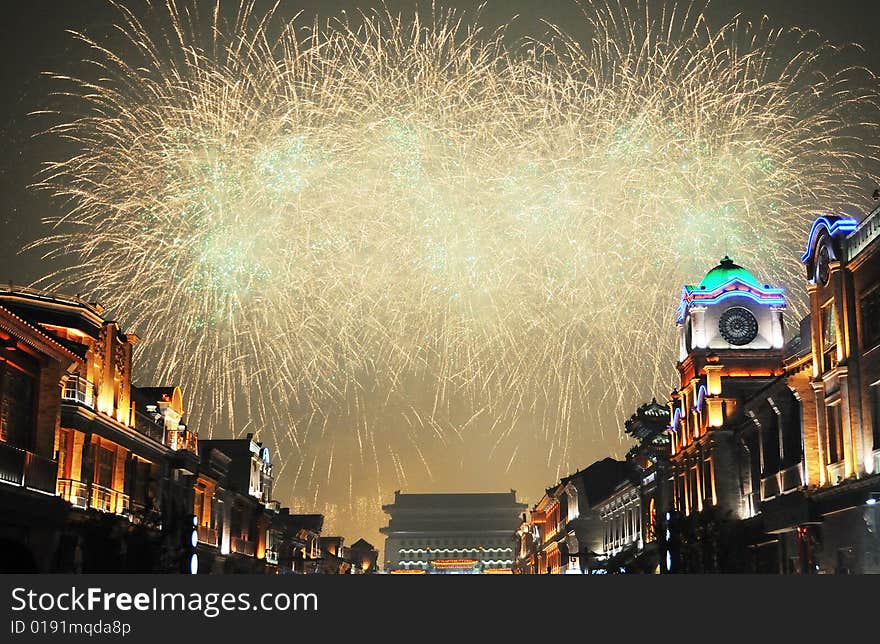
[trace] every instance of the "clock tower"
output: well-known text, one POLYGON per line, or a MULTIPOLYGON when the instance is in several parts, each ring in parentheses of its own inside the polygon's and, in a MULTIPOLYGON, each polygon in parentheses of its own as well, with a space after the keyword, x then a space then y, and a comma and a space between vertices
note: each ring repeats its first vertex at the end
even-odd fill
POLYGON ((673 393, 670 408, 675 508, 685 517, 711 509, 723 517, 746 518, 754 514, 754 502, 746 455, 732 428, 738 415, 742 415, 742 403, 783 372, 784 318, 785 300, 783 290, 760 282, 754 275, 725 256, 698 284, 684 286, 678 311, 680 387, 673 393))

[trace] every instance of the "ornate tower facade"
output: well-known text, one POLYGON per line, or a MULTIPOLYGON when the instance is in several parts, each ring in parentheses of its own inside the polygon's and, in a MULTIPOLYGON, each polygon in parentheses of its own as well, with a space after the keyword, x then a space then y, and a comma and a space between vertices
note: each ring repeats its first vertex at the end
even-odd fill
POLYGON ((678 311, 680 387, 672 395, 670 405, 671 456, 674 508, 684 517, 712 509, 720 519, 742 519, 754 515, 755 507, 746 449, 735 434, 733 421, 740 412, 742 403, 783 372, 784 329, 782 316, 785 305, 784 290, 760 283, 752 273, 725 257, 695 286, 684 286, 678 311))
POLYGON ((880 449, 874 438, 880 434, 880 422, 875 418, 880 412, 880 372, 875 351, 880 345, 880 290, 877 286, 880 273, 876 259, 876 245, 880 230, 880 213, 876 210, 860 225, 853 219, 837 216, 822 216, 814 221, 802 261, 805 267, 810 305, 810 331, 813 357, 811 387, 815 401, 817 434, 809 443, 817 448, 818 464, 810 469, 815 473, 811 482, 820 485, 833 485, 849 479, 861 479, 874 473, 880 460, 880 449))

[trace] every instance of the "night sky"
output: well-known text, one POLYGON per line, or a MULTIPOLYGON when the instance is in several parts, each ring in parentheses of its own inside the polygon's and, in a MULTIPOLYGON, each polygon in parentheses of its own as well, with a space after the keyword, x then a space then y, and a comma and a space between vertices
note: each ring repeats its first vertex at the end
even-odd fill
MULTIPOLYGON (((64 105, 49 94, 58 87, 42 73, 51 71, 75 76, 82 70, 77 61, 81 50, 64 31, 70 29, 98 35, 107 31, 116 12, 103 0, 31 0, 5 2, 0 24, 2 55, 0 62, 0 84, 5 90, 0 112, 0 264, 0 281, 28 284, 48 273, 51 266, 32 253, 21 252, 24 246, 49 232, 40 222, 43 217, 56 215, 61 207, 46 194, 30 188, 41 164, 64 155, 57 140, 35 136, 49 121, 44 117, 28 116, 32 112, 64 105)), ((855 42, 866 49, 857 62, 880 74, 880 3, 870 0, 718 0, 705 11, 711 22, 719 25, 738 13, 758 22, 765 13, 774 25, 814 29, 833 42, 855 42)), ((513 40, 526 34, 539 35, 545 31, 541 19, 563 26, 576 36, 583 22, 577 4, 568 0, 490 0, 480 19, 489 27, 508 22, 514 14, 519 16, 508 33, 513 40)), ((329 15, 375 5, 365 0, 358 2, 283 0, 280 11, 284 16, 297 13, 329 15)), ((542 489, 531 480, 490 479, 482 486, 502 490, 510 483, 525 501, 533 503, 542 489)), ((624 454, 628 446, 616 443, 597 446, 592 458, 624 454)), ((439 5, 473 11, 481 2, 449 1, 439 5)), ((341 523, 336 527, 354 540, 358 535, 352 532, 365 527, 341 523)), ((377 542, 376 525, 366 526, 368 540, 377 542)), ((413 3, 388 2, 389 9, 411 8, 413 3)), ((410 491, 442 491, 448 481, 438 483, 437 490, 423 489, 410 491)), ((257 2, 257 7, 272 5, 268 2, 257 2)), ((479 477, 469 480, 478 488, 479 477)), ((281 495, 283 504, 294 501, 281 495)))
MULTIPOLYGON (((77 74, 71 39, 65 30, 78 30, 99 34, 111 24, 114 12, 104 0, 29 0, 6 3, 0 28, 2 53, 0 60, 0 82, 5 98, 0 108, 0 216, 3 227, 0 237, 0 280, 27 284, 46 273, 45 265, 35 257, 18 254, 21 247, 46 232, 40 222, 42 217, 53 214, 58 210, 46 196, 29 188, 41 163, 56 156, 50 141, 33 137, 46 122, 27 115, 53 104, 48 94, 55 88, 41 73, 51 71, 77 74)), ((766 14, 774 24, 797 26, 816 30, 833 42, 855 42, 866 48, 863 64, 880 73, 880 3, 869 0, 779 0, 726 0, 710 6, 706 14, 720 23, 739 13, 757 22, 766 14)), ((576 3, 568 0, 546 0, 542 2, 523 0, 489 1, 482 17, 488 26, 519 16, 511 36, 542 32, 541 19, 568 27, 582 24, 576 3)), ((324 0, 307 2, 288 0, 282 2, 283 12, 331 15, 339 11, 374 6, 379 3, 324 0)), ((481 2, 458 1, 441 3, 446 6, 473 11, 481 2)), ((387 4, 391 9, 411 7, 414 3, 392 2, 387 4)))

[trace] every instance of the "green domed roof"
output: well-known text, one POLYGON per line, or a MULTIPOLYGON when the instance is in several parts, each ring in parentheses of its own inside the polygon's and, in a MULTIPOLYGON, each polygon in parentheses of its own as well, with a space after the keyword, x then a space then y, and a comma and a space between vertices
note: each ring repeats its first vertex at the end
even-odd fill
POLYGON ((699 284, 698 289, 701 290, 711 291, 734 279, 759 289, 763 287, 749 271, 733 262, 729 257, 725 256, 721 261, 719 265, 710 270, 699 284))

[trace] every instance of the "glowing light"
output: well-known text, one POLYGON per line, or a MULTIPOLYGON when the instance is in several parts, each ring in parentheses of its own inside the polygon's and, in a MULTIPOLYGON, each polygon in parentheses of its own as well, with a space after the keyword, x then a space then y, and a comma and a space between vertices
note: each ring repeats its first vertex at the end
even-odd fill
POLYGON ((814 246, 820 232, 824 228, 829 236, 833 237, 839 234, 844 235, 848 234, 856 230, 858 223, 856 220, 848 218, 835 218, 832 220, 825 216, 820 216, 814 221, 809 234, 807 246, 805 251, 801 258, 801 262, 805 264, 808 262, 812 254, 814 246))
MULTIPOLYGON (((705 368, 707 383, 708 394, 716 396, 721 394, 722 390, 721 377, 722 366, 709 364, 705 368)), ((715 356, 715 361, 717 361, 717 356, 715 356)), ((707 363, 712 360, 707 359, 707 363)))
MULTIPOLYGON (((46 279, 50 288, 75 287, 116 310, 149 341, 135 366, 145 379, 186 384, 192 426, 209 438, 218 427, 244 433, 250 425, 274 448, 277 488, 319 507, 323 483, 339 478, 339 462, 351 462, 348 483, 372 500, 407 482, 413 468, 432 478, 431 454, 472 444, 478 434, 508 468, 515 467, 521 441, 540 433, 547 469, 573 472, 618 423, 646 393, 671 389, 675 329, 666 318, 680 285, 726 251, 797 293, 802 281, 798 252, 814 215, 844 207, 874 172, 877 82, 854 67, 838 65, 837 48, 789 31, 739 20, 712 27, 694 10, 654 12, 641 2, 583 4, 592 38, 580 43, 559 30, 545 40, 512 50, 501 33, 483 33, 468 16, 437 9, 428 19, 382 12, 303 24, 257 13, 244 1, 235 20, 224 22, 224 8, 203 24, 191 1, 154 2, 146 23, 119 2, 118 40, 79 38, 98 72, 80 82, 59 75, 58 83, 79 107, 49 132, 74 144, 75 151, 48 166, 41 185, 57 195, 64 209, 39 247, 71 267, 46 279)), ((782 289, 720 291, 715 298, 742 296, 783 305, 782 289)))
POLYGON ((708 394, 706 386, 701 384, 698 389, 696 400, 694 406, 694 410, 698 412, 702 411, 702 408, 704 400, 708 394))
POLYGON ((683 288, 677 319, 679 323, 684 320, 687 310, 692 304, 697 303, 702 306, 715 304, 731 297, 745 297, 758 303, 773 306, 784 307, 786 303, 784 289, 767 287, 761 288, 747 285, 738 278, 734 278, 712 291, 699 291, 687 286, 683 288))
POLYGON ((719 399, 711 399, 708 401, 709 413, 708 425, 711 427, 722 427, 724 418, 723 413, 723 401, 719 399))
MULTIPOLYGON (((430 562, 433 568, 441 570, 469 570, 474 568, 478 565, 478 560, 466 559, 450 559, 446 560, 434 560, 430 562)), ((500 561, 485 561, 484 564, 509 564, 513 563, 512 559, 503 561, 499 560, 500 561)))
POLYGON ((677 431, 678 425, 682 417, 682 411, 680 407, 676 407, 673 414, 672 420, 670 424, 670 429, 673 431, 677 431))

